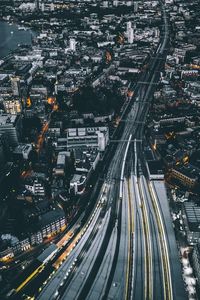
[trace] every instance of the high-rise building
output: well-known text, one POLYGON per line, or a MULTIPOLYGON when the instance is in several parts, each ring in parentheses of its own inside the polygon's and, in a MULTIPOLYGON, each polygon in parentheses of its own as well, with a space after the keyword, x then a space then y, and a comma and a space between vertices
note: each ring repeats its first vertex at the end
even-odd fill
POLYGON ((44 12, 45 10, 45 4, 43 2, 41 5, 41 11, 44 12))
POLYGON ((159 29, 156 28, 155 31, 155 36, 156 38, 159 37, 160 33, 159 29))
POLYGON ((5 133, 8 141, 9 146, 13 146, 11 147, 17 146, 21 135, 22 127, 21 123, 21 119, 20 115, 1 114, 0 117, 0 134, 1 134, 5 133))
POLYGON ((40 0, 35 0, 35 8, 38 12, 40 9, 40 0))
POLYGON ((69 45, 70 50, 75 52, 76 50, 76 40, 74 38, 70 38, 69 45))
POLYGON ((19 98, 20 94, 20 78, 18 76, 15 76, 11 77, 11 83, 12 91, 14 96, 18 96, 19 98))
POLYGON ((136 1, 134 1, 134 12, 136 12, 137 14, 138 10, 138 2, 136 1))
POLYGON ((132 25, 131 21, 128 21, 127 24, 127 34, 128 32, 132 27, 132 25))
POLYGON ((127 22, 127 33, 128 43, 132 44, 134 40, 134 29, 132 28, 132 24, 129 20, 129 22, 127 22))
POLYGON ((53 1, 50 6, 50 10, 53 11, 54 11, 55 7, 53 1))

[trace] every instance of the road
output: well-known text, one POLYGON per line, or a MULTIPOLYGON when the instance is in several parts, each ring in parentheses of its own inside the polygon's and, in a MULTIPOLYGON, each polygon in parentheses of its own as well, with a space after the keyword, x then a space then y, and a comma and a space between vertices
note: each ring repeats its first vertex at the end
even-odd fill
POLYGON ((167 238, 168 232, 160 205, 153 186, 146 175, 145 159, 143 155, 144 125, 151 103, 152 97, 161 72, 163 68, 168 49, 169 39, 168 21, 164 5, 161 5, 163 22, 161 38, 157 51, 150 59, 149 67, 141 76, 140 81, 136 84, 132 103, 122 115, 122 119, 128 120, 128 122, 121 122, 121 135, 119 139, 115 139, 116 146, 114 155, 110 157, 109 167, 105 169, 104 184, 100 192, 99 199, 96 209, 87 225, 82 229, 75 249, 71 251, 67 259, 53 276, 43 286, 38 299, 103 299, 185 299, 184 286, 179 282, 177 291, 177 276, 180 280, 181 275, 172 272, 171 261, 169 254, 170 239, 167 238))

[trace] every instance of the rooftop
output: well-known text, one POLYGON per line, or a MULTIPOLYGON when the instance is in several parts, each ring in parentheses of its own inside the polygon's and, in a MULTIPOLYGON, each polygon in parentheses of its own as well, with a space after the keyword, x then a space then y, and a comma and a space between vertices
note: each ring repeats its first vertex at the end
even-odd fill
POLYGON ((0 114, 0 126, 2 125, 4 126, 8 124, 14 124, 17 118, 17 115, 6 114, 4 113, 2 114, 0 114))
POLYGON ((193 202, 185 202, 184 205, 185 212, 189 227, 190 230, 193 231, 200 231, 200 207, 198 206, 193 202))

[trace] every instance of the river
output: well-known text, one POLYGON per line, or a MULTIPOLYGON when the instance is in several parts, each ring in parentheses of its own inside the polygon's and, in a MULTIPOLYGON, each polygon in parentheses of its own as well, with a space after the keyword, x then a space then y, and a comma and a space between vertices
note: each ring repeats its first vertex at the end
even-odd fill
POLYGON ((2 58, 7 55, 13 50, 15 50, 18 46, 18 44, 31 44, 31 39, 32 33, 34 36, 34 33, 30 30, 29 29, 25 31, 26 30, 19 30, 17 25, 13 24, 10 25, 9 23, 2 21, 0 21, 0 58, 2 58))

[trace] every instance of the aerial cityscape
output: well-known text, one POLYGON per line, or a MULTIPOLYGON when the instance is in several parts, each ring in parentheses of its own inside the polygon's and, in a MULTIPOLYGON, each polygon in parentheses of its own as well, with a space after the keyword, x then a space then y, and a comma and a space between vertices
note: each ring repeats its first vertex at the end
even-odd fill
POLYGON ((200 300, 200 0, 0 0, 0 300, 59 300, 200 300))

